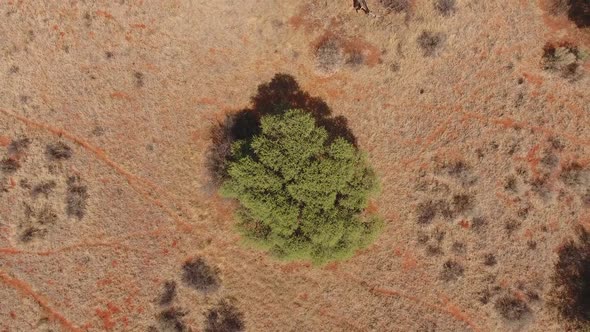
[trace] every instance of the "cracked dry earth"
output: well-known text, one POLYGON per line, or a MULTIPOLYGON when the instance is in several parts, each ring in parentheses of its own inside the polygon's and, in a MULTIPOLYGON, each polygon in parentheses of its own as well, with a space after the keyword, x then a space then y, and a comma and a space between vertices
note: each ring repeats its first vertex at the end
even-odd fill
POLYGON ((553 14, 545 0, 495 1, 457 0, 452 11, 442 12, 428 0, 405 1, 407 8, 391 1, 366 1, 376 17, 355 13, 348 1, 73 1, 0 1, 0 318, 0 331, 179 331, 224 330, 211 319, 226 317, 236 328, 257 331, 562 331, 547 302, 557 250, 579 226, 590 227, 590 90, 588 61, 571 55, 562 72, 543 67, 543 54, 552 45, 569 45, 562 51, 577 55, 590 47, 589 28, 578 27, 562 14, 553 14), (209 187, 204 165, 211 127, 230 113, 248 107, 259 85, 268 83, 278 73, 293 75, 303 91, 328 103, 334 115, 344 115, 381 180, 381 193, 368 207, 383 216, 387 226, 375 243, 349 260, 321 267, 276 261, 260 251, 242 246, 232 227, 232 203, 219 199, 209 187))

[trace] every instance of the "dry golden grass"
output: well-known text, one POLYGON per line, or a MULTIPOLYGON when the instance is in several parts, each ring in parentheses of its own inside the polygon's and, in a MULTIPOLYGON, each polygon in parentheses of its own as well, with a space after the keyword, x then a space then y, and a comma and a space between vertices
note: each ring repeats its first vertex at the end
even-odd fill
POLYGON ((590 118, 589 61, 580 62, 581 78, 571 81, 542 67, 544 45, 574 44, 581 49, 590 49, 590 33, 552 10, 550 1, 457 1, 453 15, 442 15, 432 0, 407 1, 408 11, 387 10, 378 0, 366 1, 374 16, 357 13, 347 1, 220 1, 45 2, 0 4, 0 53, 0 160, 4 160, 0 175, 0 330, 149 331, 180 322, 188 329, 203 330, 209 312, 225 301, 239 310, 248 331, 561 331, 563 327, 545 303, 558 250, 579 225, 590 227, 590 118), (381 180, 382 193, 371 206, 388 222, 377 242, 348 261, 315 268, 306 263, 279 263, 259 251, 242 246, 232 227, 232 203, 221 200, 206 187, 205 153, 210 143, 210 129, 228 114, 250 106, 250 98, 277 73, 294 75, 303 90, 326 101, 335 115, 345 116, 362 149, 366 151, 381 180), (183 265, 198 256, 219 273, 219 289, 205 294, 183 284, 183 265), (426 30, 445 39, 430 56, 426 56, 418 40, 426 30), (177 283, 175 299, 160 304, 165 283, 177 283), (427 223, 418 224, 419 208, 429 201, 434 203, 427 223), (74 203, 84 211, 67 214, 71 187, 76 186, 74 203), (54 181, 55 187, 34 196, 33 187, 54 181), (31 142, 21 150, 10 143, 26 138, 31 142), (39 229, 23 241, 28 226, 39 229), (58 215, 47 221, 46 207, 58 215), (60 141, 71 149, 54 149, 60 141), (317 50, 329 40, 332 48, 317 50))

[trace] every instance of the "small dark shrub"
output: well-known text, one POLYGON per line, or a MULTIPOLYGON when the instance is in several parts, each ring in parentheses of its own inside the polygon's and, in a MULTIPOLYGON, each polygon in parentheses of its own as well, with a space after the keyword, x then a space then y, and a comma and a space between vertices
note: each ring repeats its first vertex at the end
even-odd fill
POLYGON ((422 244, 426 244, 430 238, 429 235, 423 232, 419 232, 417 238, 418 243, 422 244))
POLYGON ((504 188, 506 191, 515 192, 517 191, 517 181, 515 177, 514 176, 510 176, 505 180, 504 187, 504 188))
POLYGON ((26 138, 20 138, 22 139, 18 139, 11 141, 11 142, 8 146, 7 153, 12 156, 17 155, 22 153, 29 147, 30 143, 30 139, 26 138))
POLYGON ((459 195, 454 195, 452 200, 453 206, 454 211, 457 213, 463 213, 469 211, 473 208, 473 198, 465 194, 461 194, 459 195))
POLYGON ((494 307, 499 314, 504 318, 508 320, 513 321, 520 320, 530 313, 530 309, 526 303, 522 300, 515 297, 506 295, 500 298, 495 302, 494 307))
POLYGON ((73 154, 71 149, 69 146, 62 142, 55 142, 57 143, 48 144, 46 147, 46 154, 49 160, 62 160, 71 158, 72 154, 73 154))
POLYGON ((497 261, 494 255, 490 253, 489 253, 484 256, 484 260, 483 264, 487 266, 493 266, 497 264, 497 261))
POLYGON ((76 176, 72 176, 68 178, 67 183, 66 208, 66 212, 68 216, 77 217, 79 220, 83 218, 85 214, 87 204, 87 200, 89 197, 86 186, 81 184, 80 178, 76 176))
POLYGON ((427 255, 432 256, 440 256, 444 253, 440 245, 433 245, 429 244, 428 246, 427 244, 426 251, 427 255))
POLYGON ((417 39, 418 44, 422 50, 424 57, 430 57, 435 56, 438 54, 444 43, 445 38, 444 34, 437 32, 428 31, 424 31, 417 39))
POLYGON ((157 317, 160 327, 164 331, 182 332, 189 331, 183 318, 187 313, 178 308, 170 308, 161 312, 157 317))
POLYGON ((579 231, 579 237, 578 241, 569 240, 559 251, 554 276, 552 277, 553 285, 550 298, 550 303, 557 308, 560 316, 576 327, 586 326, 590 325, 590 233, 581 228, 579 231))
POLYGON ((514 232, 515 231, 520 228, 521 224, 520 222, 513 219, 509 219, 505 224, 504 227, 508 235, 512 235, 514 232))
POLYGON ((185 283, 185 284, 202 292, 209 292, 217 290, 219 287, 220 282, 217 269, 209 266, 202 258, 198 257, 188 261, 183 266, 183 272, 182 279, 185 283))
POLYGON ((440 279, 446 282, 455 281, 462 277, 464 273, 464 267, 460 264, 458 262, 451 260, 449 260, 443 264, 443 268, 440 274, 440 279))
POLYGON ((176 282, 172 281, 166 281, 164 284, 164 288, 159 300, 159 304, 162 306, 169 305, 173 301, 176 296, 176 282))
POLYGON ((21 235, 19 239, 23 242, 29 242, 35 238, 37 238, 45 236, 47 232, 45 229, 42 229, 34 227, 30 227, 26 229, 25 229, 21 235))
POLYGON ((205 326, 205 332, 234 332, 243 331, 245 327, 243 314, 228 300, 221 300, 217 305, 217 306, 209 310, 206 315, 205 326))
POLYGON ((581 184, 586 171, 579 163, 573 162, 563 167, 561 171, 560 178, 563 183, 569 186, 575 186, 581 184))
POLYGON ((489 289, 484 289, 478 293, 478 298, 479 302, 485 305, 485 304, 489 303, 490 299, 492 296, 492 295, 489 289))
POLYGON ((35 198, 41 194, 48 198, 49 195, 53 190, 56 186, 56 182, 51 180, 52 181, 43 182, 39 184, 34 186, 31 190, 31 195, 35 198))
POLYGON ((455 13, 456 9, 456 0, 436 0, 434 4, 434 7, 441 15, 446 16, 450 16, 455 13))
POLYGON ((411 10, 412 4, 411 0, 379 0, 380 4, 388 10, 398 13, 404 12, 408 13, 411 10))
POLYGON ((436 204, 431 201, 427 201, 419 204, 418 205, 416 210, 417 214, 417 220, 418 224, 427 224, 431 222, 435 217, 437 212, 436 204))
POLYGON ((0 161, 0 171, 7 174, 11 174, 15 172, 20 168, 20 164, 17 160, 10 158, 4 158, 4 159, 0 161))

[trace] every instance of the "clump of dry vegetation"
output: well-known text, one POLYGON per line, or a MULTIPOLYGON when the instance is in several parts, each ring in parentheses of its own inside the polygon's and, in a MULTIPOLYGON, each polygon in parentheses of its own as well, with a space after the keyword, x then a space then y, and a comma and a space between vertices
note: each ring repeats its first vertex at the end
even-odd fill
POLYGON ((205 328, 205 332, 234 332, 243 331, 245 327, 243 314, 238 309, 230 300, 223 299, 213 308, 206 313, 205 328))
POLYGON ((49 160, 62 160, 71 158, 72 154, 73 154, 72 150, 69 146, 62 142, 55 142, 57 143, 52 143, 47 145, 46 148, 46 154, 49 160))
POLYGON ((417 42, 421 49, 425 57, 430 57, 438 55, 444 44, 446 38, 444 34, 439 32, 425 31, 417 38, 417 42))
POLYGON ((89 196, 86 185, 81 184, 81 178, 77 176, 70 176, 67 180, 66 210, 67 215, 69 216, 78 218, 79 220, 83 218, 86 212, 87 200, 89 196))
POLYGON ((541 63, 544 70, 559 74, 563 77, 571 81, 579 80, 582 76, 581 64, 588 58, 589 54, 578 48, 577 46, 570 44, 557 45, 547 44, 544 48, 544 52, 541 63))
MULTIPOLYGON (((173 307, 163 311, 158 314, 157 319, 160 330, 165 331, 183 332, 188 330, 187 326, 184 320, 184 316, 188 313, 178 308, 173 307)), ((151 329, 157 331, 155 327, 151 329)))
POLYGON ((172 281, 166 281, 164 284, 164 288, 158 302, 161 306, 165 306, 170 304, 171 303, 172 303, 176 296, 176 282, 172 281))
POLYGON ((185 262, 182 269, 183 269, 182 279, 187 286, 194 288, 202 292, 211 292, 217 290, 220 284, 220 280, 217 269, 208 265, 202 258, 198 257, 185 262))
POLYGON ((315 53, 316 65, 317 70, 322 73, 328 75, 333 74, 341 68, 345 61, 345 55, 341 43, 338 39, 334 38, 327 38, 321 42, 317 49, 315 53))
POLYGON ((434 3, 434 7, 441 15, 445 16, 449 16, 453 15, 456 11, 456 0, 436 0, 434 3))
POLYGON ((499 314, 504 318, 510 321, 516 321, 520 320, 524 318, 532 312, 526 302, 514 296, 510 295, 506 295, 501 297, 495 302, 494 307, 499 314))
POLYGON ((463 276, 465 270, 463 266, 459 263, 453 260, 448 260, 443 264, 443 268, 440 274, 440 279, 446 282, 455 281, 463 276))

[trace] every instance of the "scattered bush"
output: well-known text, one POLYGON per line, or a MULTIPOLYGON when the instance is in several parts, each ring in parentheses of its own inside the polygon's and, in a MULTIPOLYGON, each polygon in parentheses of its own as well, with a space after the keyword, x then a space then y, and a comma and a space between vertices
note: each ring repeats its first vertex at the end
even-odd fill
POLYGON ((484 256, 484 260, 483 264, 487 266, 493 266, 497 264, 497 261, 494 255, 490 253, 489 253, 484 256))
POLYGON ((189 331, 183 318, 188 313, 180 309, 175 307, 164 310, 157 317, 158 322, 161 330, 167 332, 182 332, 189 331))
POLYGON ((379 229, 379 223, 375 217, 362 218, 361 214, 367 205, 369 195, 376 190, 376 179, 364 156, 350 143, 339 136, 329 141, 329 133, 323 126, 318 126, 311 114, 301 110, 292 109, 282 113, 263 116, 261 120, 261 133, 251 138, 234 142, 228 169, 229 179, 223 183, 221 192, 226 197, 238 199, 241 204, 238 227, 245 237, 278 257, 286 259, 309 259, 318 264, 351 256, 355 250, 368 245, 379 229))
POLYGON ((34 186, 31 190, 31 195, 35 198, 42 194, 43 195, 47 198, 56 186, 57 185, 55 181, 51 180, 52 181, 43 182, 39 184, 34 186))
POLYGON ((437 213, 437 208, 436 204, 432 201, 431 202, 430 200, 425 202, 419 203, 416 210, 417 210, 417 220, 418 224, 427 224, 431 222, 435 217, 437 213))
POLYGON ((173 301, 176 296, 176 282, 172 281, 166 281, 164 284, 164 288, 163 292, 160 297, 159 302, 161 306, 169 305, 173 301))
POLYGON ((29 242, 35 238, 43 237, 47 234, 47 230, 35 227, 27 227, 22 233, 20 237, 21 242, 29 242))
POLYGON ((444 43, 445 39, 444 34, 436 32, 428 31, 424 31, 417 39, 418 44, 422 50, 424 57, 430 57, 438 55, 438 54, 444 43))
POLYGON ((441 280, 446 282, 455 281, 462 277, 464 273, 464 267, 460 264, 458 262, 451 260, 449 260, 443 264, 443 268, 440 274, 440 278, 441 280))
POLYGON ((229 300, 221 300, 217 305, 217 306, 209 310, 206 315, 205 326, 205 332, 234 332, 243 331, 245 327, 243 315, 229 300))
POLYGON ((12 158, 5 158, 0 161, 0 171, 7 174, 11 174, 17 171, 20 167, 20 163, 16 160, 12 158))
POLYGON ((530 313, 530 309, 528 305, 522 300, 513 296, 506 295, 501 297, 495 302, 494 307, 499 314, 504 318, 508 320, 513 321, 520 320, 530 313))
POLYGON ((62 142, 55 142, 57 143, 53 143, 46 146, 46 154, 49 160, 60 160, 67 159, 71 158, 72 154, 73 154, 71 149, 69 146, 62 142))
POLYGON ((473 199, 472 197, 465 194, 461 194, 457 195, 454 195, 452 199, 453 207, 454 212, 459 213, 463 213, 469 211, 473 208, 473 199))
POLYGON ((550 302, 556 308, 561 317, 568 321, 568 323, 576 327, 581 327, 590 325, 590 234, 582 228, 579 231, 579 237, 578 241, 569 240, 559 251, 558 256, 558 260, 555 266, 555 272, 552 278, 553 286, 551 291, 550 302))
POLYGON ((216 268, 210 267, 202 258, 198 257, 185 262, 183 266, 183 272, 182 279, 185 283, 185 284, 202 292, 209 292, 217 290, 219 288, 220 280, 218 276, 218 271, 216 268))
POLYGON ((441 15, 446 16, 450 16, 455 13, 456 9, 456 0, 436 0, 434 4, 434 7, 441 15))
POLYGON ((78 218, 79 220, 83 218, 85 214, 87 204, 87 200, 89 197, 86 186, 81 184, 81 179, 77 176, 70 176, 67 180, 66 210, 67 215, 78 218))

